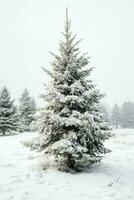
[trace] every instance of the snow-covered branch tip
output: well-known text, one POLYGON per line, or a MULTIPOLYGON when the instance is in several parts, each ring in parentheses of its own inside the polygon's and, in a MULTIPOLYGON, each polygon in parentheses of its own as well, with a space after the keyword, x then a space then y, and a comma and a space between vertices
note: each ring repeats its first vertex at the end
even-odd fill
POLYGON ((53 75, 50 71, 43 67, 40 68, 51 77, 53 78, 53 75))

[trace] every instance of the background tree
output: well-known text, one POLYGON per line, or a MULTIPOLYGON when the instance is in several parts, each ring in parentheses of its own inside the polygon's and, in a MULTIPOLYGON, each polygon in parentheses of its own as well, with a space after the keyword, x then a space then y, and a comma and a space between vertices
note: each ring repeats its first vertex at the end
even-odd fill
POLYGON ((18 128, 18 117, 15 105, 14 106, 14 101, 11 100, 10 94, 6 87, 5 87, 1 90, 0 95, 0 132, 4 135, 7 133, 5 132, 9 132, 16 131, 18 128))
POLYGON ((115 104, 112 111, 111 120, 112 124, 116 127, 114 128, 118 128, 121 123, 121 115, 119 106, 116 104, 115 104))
POLYGON ((20 99, 19 111, 20 119, 20 131, 30 131, 30 127, 31 123, 35 120, 34 115, 36 111, 36 105, 35 101, 32 97, 31 98, 27 89, 25 89, 20 99))
POLYGON ((103 103, 103 105, 101 102, 100 106, 100 110, 104 116, 105 121, 109 123, 110 123, 110 120, 109 111, 107 107, 109 107, 103 103))
POLYGON ((130 100, 129 102, 125 102, 122 107, 121 110, 121 120, 122 118, 121 123, 121 124, 123 128, 134 128, 134 102, 133 104, 130 100))
POLYGON ((70 20, 68 20, 68 15, 66 15, 64 38, 64 41, 60 42, 60 55, 51 54, 54 56, 54 61, 52 64, 53 68, 51 72, 45 69, 44 70, 51 76, 52 80, 47 88, 47 93, 43 95, 46 105, 44 109, 40 132, 42 134, 41 139, 41 147, 44 151, 46 157, 52 156, 54 160, 53 163, 56 162, 58 169, 65 170, 73 169, 78 170, 84 167, 87 167, 96 162, 100 161, 105 153, 110 151, 104 147, 103 142, 110 137, 109 128, 103 120, 103 116, 100 112, 99 107, 100 100, 102 96, 92 83, 92 79, 87 79, 90 75, 92 68, 87 69, 86 67, 89 63, 88 59, 85 54, 80 56, 78 45, 79 42, 75 42, 75 34, 73 37, 70 28, 70 20))

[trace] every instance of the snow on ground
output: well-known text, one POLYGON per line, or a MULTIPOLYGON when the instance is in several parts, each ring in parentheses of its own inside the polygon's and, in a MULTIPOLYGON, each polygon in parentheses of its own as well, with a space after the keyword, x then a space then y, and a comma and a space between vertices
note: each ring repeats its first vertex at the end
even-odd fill
POLYGON ((72 174, 60 172, 52 171, 53 170, 46 171, 42 171, 37 167, 34 157, 37 153, 33 152, 26 148, 22 145, 21 141, 35 137, 38 134, 34 133, 22 133, 19 135, 0 137, 0 200, 68 200, 133 200, 134 198, 134 130, 125 129, 123 130, 114 130, 114 137, 108 141, 105 145, 112 149, 112 153, 106 155, 102 162, 92 167, 89 172, 85 172, 77 174, 72 174))

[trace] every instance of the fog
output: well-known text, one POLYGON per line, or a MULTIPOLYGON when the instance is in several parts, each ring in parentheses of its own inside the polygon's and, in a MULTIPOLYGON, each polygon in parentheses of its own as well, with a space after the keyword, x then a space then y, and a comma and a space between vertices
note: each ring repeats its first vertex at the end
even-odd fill
POLYGON ((42 82, 46 82, 48 78, 41 69, 41 66, 45 66, 49 69, 52 58, 48 51, 56 52, 58 48, 58 43, 60 39, 62 39, 61 31, 63 31, 63 24, 65 16, 65 9, 68 5, 69 11, 69 15, 72 21, 72 29, 74 33, 77 33, 77 39, 84 38, 80 45, 82 52, 89 52, 89 56, 91 56, 91 66, 95 67, 92 76, 99 89, 107 95, 105 100, 109 105, 113 105, 115 103, 121 104, 125 101, 131 100, 134 101, 134 94, 132 87, 134 84, 134 61, 133 57, 134 49, 134 0, 114 0, 110 1, 106 0, 87 0, 81 1, 75 0, 71 1, 60 0, 56 1, 48 0, 22 0, 7 0, 3 1, 1 0, 0 3, 0 88, 7 86, 11 92, 13 98, 17 99, 21 94, 25 86, 40 103, 38 96, 43 92, 42 82))

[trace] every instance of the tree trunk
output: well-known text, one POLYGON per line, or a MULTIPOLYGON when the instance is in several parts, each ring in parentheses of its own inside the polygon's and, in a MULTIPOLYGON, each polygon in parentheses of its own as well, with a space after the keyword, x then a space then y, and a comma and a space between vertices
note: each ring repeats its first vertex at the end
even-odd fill
POLYGON ((67 166, 69 169, 73 169, 74 167, 74 162, 72 160, 70 155, 68 155, 67 158, 67 166))
POLYGON ((3 133, 3 136, 5 136, 6 131, 1 132, 3 133))

